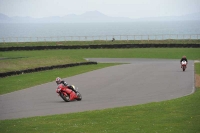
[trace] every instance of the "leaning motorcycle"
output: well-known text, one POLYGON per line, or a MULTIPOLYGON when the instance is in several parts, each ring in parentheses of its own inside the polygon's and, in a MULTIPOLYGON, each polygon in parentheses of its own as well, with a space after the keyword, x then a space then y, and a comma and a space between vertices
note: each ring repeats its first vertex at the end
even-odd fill
POLYGON ((81 101, 82 100, 82 96, 80 92, 79 93, 78 88, 76 88, 73 84, 72 87, 78 92, 76 93, 70 89, 66 86, 65 86, 62 84, 61 84, 57 87, 56 91, 62 99, 66 102, 75 101, 73 100, 81 101))
POLYGON ((185 71, 187 63, 186 61, 182 61, 181 63, 182 67, 182 70, 185 71))

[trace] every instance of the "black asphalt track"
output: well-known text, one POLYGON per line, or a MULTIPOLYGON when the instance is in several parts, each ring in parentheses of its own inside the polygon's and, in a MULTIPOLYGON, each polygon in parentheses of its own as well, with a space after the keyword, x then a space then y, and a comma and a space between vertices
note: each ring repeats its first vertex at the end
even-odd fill
POLYGON ((185 72, 181 71, 179 60, 155 59, 86 59, 88 60, 107 63, 128 63, 125 64, 109 67, 89 72, 64 79, 66 81, 70 84, 73 84, 78 87, 83 98, 82 101, 65 102, 59 97, 55 91, 56 89, 56 82, 52 82, 40 85, 26 89, 14 92, 8 94, 0 95, 0 120, 9 119, 20 118, 58 114, 66 114, 73 112, 78 112, 118 107, 135 105, 172 99, 188 95, 194 92, 194 61, 190 61, 185 72))

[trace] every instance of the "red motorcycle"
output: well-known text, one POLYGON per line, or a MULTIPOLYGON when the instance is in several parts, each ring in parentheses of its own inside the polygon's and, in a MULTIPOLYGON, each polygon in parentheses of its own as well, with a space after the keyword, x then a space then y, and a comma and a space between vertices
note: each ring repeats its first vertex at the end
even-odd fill
POLYGON ((57 88, 56 91, 59 95, 65 102, 69 102, 74 100, 81 101, 82 99, 82 97, 80 93, 80 92, 77 91, 79 89, 74 87, 76 86, 72 85, 72 87, 78 92, 76 93, 72 90, 68 88, 69 87, 62 85, 64 84, 60 84, 57 88))
POLYGON ((186 61, 182 61, 181 63, 182 67, 182 70, 185 71, 187 63, 186 61))

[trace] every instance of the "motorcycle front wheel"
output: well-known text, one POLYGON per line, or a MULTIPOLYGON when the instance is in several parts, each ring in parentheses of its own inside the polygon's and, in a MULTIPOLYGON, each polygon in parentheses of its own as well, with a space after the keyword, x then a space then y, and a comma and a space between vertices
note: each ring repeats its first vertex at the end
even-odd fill
POLYGON ((79 97, 75 99, 78 101, 81 101, 82 99, 82 94, 81 96, 80 92, 77 91, 77 96, 79 97))
POLYGON ((68 95, 65 96, 63 93, 60 93, 61 98, 66 102, 70 102, 70 96, 68 95))

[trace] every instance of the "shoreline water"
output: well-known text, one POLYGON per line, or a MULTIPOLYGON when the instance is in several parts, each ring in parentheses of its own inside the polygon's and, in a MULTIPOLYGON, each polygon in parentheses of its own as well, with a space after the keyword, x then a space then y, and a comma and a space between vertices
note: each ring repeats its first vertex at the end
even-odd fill
POLYGON ((174 21, 172 22, 141 22, 113 23, 0 23, 0 28, 2 32, 0 34, 0 38, 5 37, 39 37, 60 36, 88 36, 115 35, 142 35, 163 34, 200 34, 200 21, 174 21))

